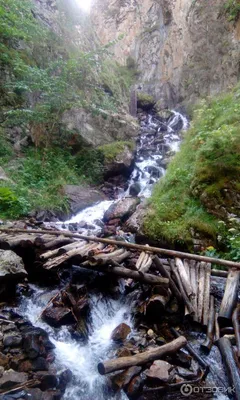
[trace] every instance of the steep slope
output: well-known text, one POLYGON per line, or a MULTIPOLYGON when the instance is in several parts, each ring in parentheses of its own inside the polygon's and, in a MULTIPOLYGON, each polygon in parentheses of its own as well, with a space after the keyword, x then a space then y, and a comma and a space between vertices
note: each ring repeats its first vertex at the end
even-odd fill
POLYGON ((161 101, 163 106, 174 106, 179 103, 190 104, 202 96, 216 94, 236 84, 239 77, 240 33, 240 22, 229 22, 225 7, 225 0, 211 0, 207 1, 197 0, 141 0, 114 0, 95 0, 92 15, 92 19, 100 39, 104 43, 114 40, 122 33, 125 37, 114 46, 114 55, 122 64, 135 63, 140 73, 139 82, 144 91, 154 95, 156 99, 161 101))

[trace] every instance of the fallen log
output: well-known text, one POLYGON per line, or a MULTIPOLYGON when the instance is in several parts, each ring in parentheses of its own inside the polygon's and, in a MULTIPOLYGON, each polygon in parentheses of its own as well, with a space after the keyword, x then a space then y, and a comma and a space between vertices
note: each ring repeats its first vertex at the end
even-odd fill
POLYGON ((220 329, 218 321, 218 313, 215 313, 215 344, 217 344, 217 343, 220 338, 220 329))
POLYGON ((183 300, 188 310, 189 314, 194 316, 196 312, 185 291, 177 269, 174 264, 174 262, 172 262, 170 263, 172 271, 175 277, 183 300))
POLYGON ((238 368, 235 362, 233 351, 231 344, 228 338, 224 337, 223 337, 219 339, 218 344, 219 349, 221 353, 223 362, 225 365, 230 385, 234 388, 235 388, 234 394, 234 398, 238 400, 240 400, 240 377, 238 368))
POLYGON ((198 277, 198 310, 197 308, 198 322, 201 323, 202 323, 203 317, 203 308, 204 294, 205 276, 205 267, 206 263, 201 262, 199 266, 198 277))
POLYGON ((119 266, 116 262, 112 262, 113 266, 107 265, 90 265, 92 264, 85 262, 83 268, 84 268, 104 273, 108 273, 126 278, 130 278, 137 281, 152 285, 159 285, 168 288, 169 284, 169 280, 166 278, 164 278, 149 274, 131 270, 124 267, 119 266))
POLYGON ((227 278, 228 274, 228 271, 221 270, 211 269, 211 275, 213 276, 227 278))
POLYGON ((229 325, 230 324, 228 323, 232 321, 232 315, 235 308, 236 308, 238 295, 239 281, 239 271, 235 270, 230 270, 232 271, 229 271, 224 294, 221 305, 218 318, 219 324, 223 326, 229 325))
POLYGON ((155 256, 153 260, 155 267, 158 269, 162 276, 168 279, 169 279, 169 286, 173 294, 177 299, 178 301, 182 302, 182 297, 180 292, 177 287, 175 283, 172 279, 170 273, 166 270, 158 257, 159 256, 155 256))
MULTIPOLYGON (((191 301, 195 310, 197 310, 197 298, 198 288, 197 284, 198 280, 198 264, 196 261, 192 260, 190 262, 190 266, 189 270, 190 274, 190 280, 193 292, 191 299, 191 301)), ((197 322, 198 320, 197 312, 195 312, 195 314, 193 318, 193 320, 197 322)))
POLYGON ((166 355, 170 354, 175 353, 179 350, 186 345, 187 341, 185 337, 181 336, 171 342, 152 350, 147 351, 139 354, 127 357, 122 357, 115 359, 102 362, 98 363, 98 370, 101 375, 104 375, 116 371, 128 368, 134 366, 143 365, 151 361, 157 360, 166 355))
POLYGON ((76 241, 73 243, 71 243, 56 249, 52 250, 40 255, 40 259, 42 260, 46 260, 55 256, 64 254, 65 253, 70 250, 81 247, 85 246, 87 242, 85 241, 76 241))
POLYGON ((239 323, 240 313, 240 305, 238 305, 234 311, 232 316, 232 320, 235 334, 237 350, 237 357, 240 358, 240 327, 239 323))
POLYGON ((207 326, 208 324, 209 315, 210 301, 210 289, 211 271, 211 264, 207 263, 205 267, 204 287, 203 306, 203 317, 202 321, 203 325, 207 326))
POLYGON ((200 346, 203 351, 208 354, 210 351, 212 347, 214 339, 214 335, 215 319, 215 313, 214 298, 212 295, 210 298, 210 305, 208 323, 207 332, 207 336, 205 341, 200 346))
MULTIPOLYGON (((240 269, 240 263, 221 259, 217 259, 212 257, 202 256, 194 254, 181 252, 173 250, 166 249, 149 246, 143 245, 134 244, 127 242, 101 238, 74 233, 67 231, 56 231, 40 230, 36 230, 32 229, 27 232, 41 234, 59 235, 63 235, 67 237, 73 237, 85 240, 107 244, 117 245, 115 246, 130 248, 154 253, 163 254, 175 257, 184 258, 190 259, 198 261, 202 261, 225 266, 229 268, 233 268, 240 269)), ((8 232, 14 234, 14 233, 25 232, 26 234, 27 229, 16 229, 0 228, 0 232, 8 232)))
POLYGON ((188 297, 190 297, 193 293, 192 287, 191 286, 189 277, 184 265, 181 259, 180 258, 176 258, 175 261, 176 266, 178 270, 178 273, 182 283, 182 285, 188 297))

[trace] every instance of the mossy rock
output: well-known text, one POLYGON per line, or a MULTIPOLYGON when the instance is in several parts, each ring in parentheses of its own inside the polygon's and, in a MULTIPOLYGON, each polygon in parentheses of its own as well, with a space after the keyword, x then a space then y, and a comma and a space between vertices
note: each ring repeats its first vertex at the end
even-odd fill
POLYGON ((146 93, 142 92, 138 92, 137 97, 137 107, 143 109, 141 110, 147 111, 153 108, 156 102, 155 103, 154 97, 146 93))

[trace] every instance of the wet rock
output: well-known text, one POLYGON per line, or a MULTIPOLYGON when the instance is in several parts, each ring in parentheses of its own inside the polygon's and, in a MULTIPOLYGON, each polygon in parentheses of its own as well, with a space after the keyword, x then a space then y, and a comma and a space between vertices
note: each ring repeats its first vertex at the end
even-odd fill
POLYGON ((105 213, 103 218, 104 222, 107 222, 113 219, 121 218, 119 219, 124 220, 125 220, 133 214, 136 209, 136 208, 139 203, 139 199, 137 198, 128 197, 123 199, 122 199, 115 203, 110 206, 110 207, 105 213))
POLYGON ((141 190, 141 186, 139 182, 136 182, 132 184, 129 189, 129 194, 134 197, 135 197, 139 194, 141 190))
POLYGON ((76 321, 75 320, 72 313, 68 308, 60 307, 48 307, 43 313, 42 318, 50 325, 54 327, 59 327, 63 325, 67 325, 72 324, 76 321))
POLYGON ((170 378, 170 372, 173 367, 172 366, 172 365, 165 361, 161 360, 155 360, 149 369, 145 371, 145 375, 150 379, 156 380, 162 382, 168 382, 170 378))
POLYGON ((25 278, 28 275, 26 270, 25 270, 23 262, 21 258, 12 251, 10 250, 0 250, 0 282, 15 281, 25 278))
POLYGON ((185 368, 187 368, 187 369, 191 367, 192 359, 190 355, 188 354, 187 354, 181 350, 180 349, 177 353, 171 356, 171 360, 172 364, 185 368))
POLYGON ((23 343, 23 347, 25 352, 31 360, 41 355, 46 355, 46 350, 43 341, 43 337, 39 333, 38 331, 26 333, 25 335, 23 343))
POLYGON ((111 335, 111 339, 114 341, 124 341, 127 337, 130 332, 131 332, 131 328, 126 324, 124 323, 122 323, 116 327, 113 331, 111 335))
POLYGON ((13 387, 14 385, 18 384, 22 384, 28 380, 28 375, 25 373, 16 372, 12 370, 9 370, 4 372, 2 377, 0 379, 0 388, 3 389, 9 389, 13 387))
POLYGON ((143 110, 143 111, 147 111, 151 110, 154 106, 156 102, 155 102, 154 98, 150 95, 146 93, 142 92, 138 92, 137 95, 137 108, 143 110))
MULTIPOLYGON (((133 169, 134 165, 134 147, 131 142, 131 146, 126 143, 126 144, 122 146, 122 147, 115 156, 109 159, 110 158, 105 158, 104 163, 104 176, 106 180, 110 177, 118 175, 122 175, 126 177, 127 178, 129 177, 133 169)), ((104 153, 104 147, 107 147, 108 145, 104 146, 102 146, 103 151, 104 153)), ((112 143, 111 146, 113 146, 112 143)), ((116 145, 117 147, 117 142, 116 145)))
POLYGON ((117 357, 127 357, 132 355, 131 351, 129 350, 131 349, 125 348, 120 348, 117 353, 117 357))
POLYGON ((197 370, 196 372, 192 371, 189 370, 184 368, 178 367, 177 369, 178 375, 179 375, 187 380, 192 380, 197 378, 198 376, 197 370))
POLYGON ((140 392, 143 385, 143 380, 141 376, 135 376, 131 381, 129 385, 125 388, 125 391, 127 395, 130 399, 138 395, 140 392))
POLYGON ((129 384, 133 377, 137 375, 141 372, 142 368, 137 366, 132 366, 134 367, 131 367, 119 374, 114 375, 112 378, 112 384, 115 389, 119 390, 125 387, 129 384))
POLYGON ((59 383, 58 384, 58 389, 62 392, 64 392, 67 386, 71 381, 73 376, 72 372, 68 369, 67 369, 60 374, 58 378, 59 383))
POLYGON ((5 335, 3 339, 3 343, 4 347, 15 347, 19 346, 22 342, 22 336, 18 334, 7 334, 9 335, 5 335))
POLYGON ((49 389, 53 389, 57 387, 58 383, 58 379, 54 373, 48 372, 40 371, 38 372, 37 372, 35 376, 36 378, 37 379, 41 381, 40 385, 40 389, 43 391, 45 391, 49 389))
POLYGON ((70 208, 71 214, 75 214, 84 209, 91 206, 96 203, 101 201, 106 200, 106 198, 104 194, 98 190, 90 187, 91 186, 86 186, 66 185, 63 190, 68 200, 70 208))
POLYGON ((0 353, 0 366, 5 368, 5 370, 8 365, 9 361, 9 357, 6 355, 2 353, 0 353))
POLYGON ((144 203, 142 203, 138 205, 135 212, 128 218, 124 225, 129 232, 141 234, 142 230, 142 226, 143 220, 145 217, 147 211, 146 208, 146 204, 144 203))
POLYGON ((20 372, 39 371, 47 371, 48 369, 48 363, 46 359, 42 357, 38 357, 33 360, 28 359, 21 362, 18 368, 18 369, 20 372))

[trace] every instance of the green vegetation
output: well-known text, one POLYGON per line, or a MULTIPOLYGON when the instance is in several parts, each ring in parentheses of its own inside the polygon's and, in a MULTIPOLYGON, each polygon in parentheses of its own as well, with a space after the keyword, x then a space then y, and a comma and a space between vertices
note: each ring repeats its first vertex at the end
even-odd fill
MULTIPOLYGON (((185 243, 190 243, 193 230, 202 236, 210 238, 221 247, 225 247, 230 252, 235 251, 239 242, 239 235, 240 229, 239 225, 233 228, 231 222, 228 218, 228 213, 236 214, 238 210, 240 186, 239 178, 240 174, 240 111, 239 106, 240 88, 238 87, 229 94, 202 101, 194 113, 192 127, 186 134, 179 153, 175 156, 167 171, 166 175, 156 186, 150 202, 150 211, 145 221, 145 233, 156 239, 163 238, 170 242, 181 241, 185 243), (220 231, 219 220, 223 220, 220 231)), ((232 252, 231 257, 235 257, 232 252)))
POLYGON ((80 134, 76 139, 76 132, 68 131, 62 126, 61 117, 64 111, 73 108, 83 108, 95 114, 99 114, 104 110, 116 111, 120 108, 128 107, 129 90, 136 76, 136 71, 133 66, 123 67, 113 61, 109 49, 112 43, 102 47, 96 44, 89 22, 76 7, 75 1, 57 0, 58 13, 51 19, 52 29, 37 18, 38 11, 31 0, 0 0, 0 161, 0 165, 8 175, 9 181, 0 181, 0 217, 17 217, 35 209, 45 209, 59 211, 66 209, 67 203, 62 191, 63 184, 78 184, 84 182, 94 184, 102 182, 103 166, 103 153, 84 146, 80 134), (31 138, 35 146, 16 152, 13 145, 14 137, 9 141, 8 137, 15 126, 22 131, 22 138, 27 136, 31 138), (84 35, 78 32, 81 25, 84 35))
POLYGON ((152 108, 155 104, 155 102, 154 98, 150 95, 146 93, 142 92, 138 92, 137 95, 137 104, 138 108, 142 108, 143 110, 147 110, 152 108))
POLYGON ((107 162, 111 162, 114 159, 121 153, 123 152, 126 147, 133 151, 135 147, 135 144, 131 141, 118 141, 116 142, 101 146, 98 147, 98 150, 103 154, 104 158, 107 162))
POLYGON ((228 16, 228 20, 231 21, 236 21, 239 19, 240 15, 240 1, 238 0, 227 0, 224 5, 225 10, 228 16))

